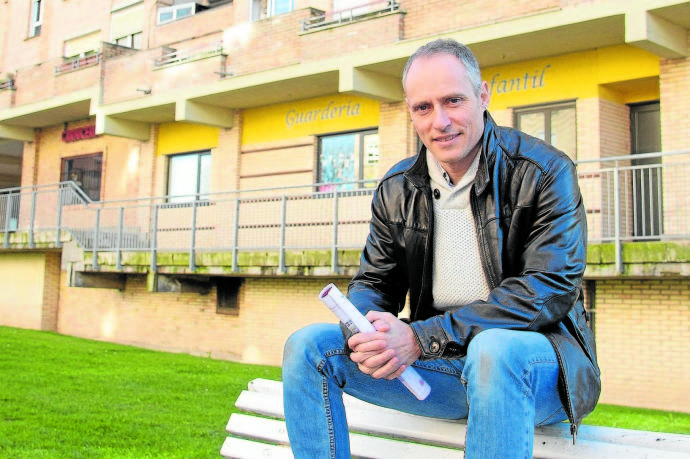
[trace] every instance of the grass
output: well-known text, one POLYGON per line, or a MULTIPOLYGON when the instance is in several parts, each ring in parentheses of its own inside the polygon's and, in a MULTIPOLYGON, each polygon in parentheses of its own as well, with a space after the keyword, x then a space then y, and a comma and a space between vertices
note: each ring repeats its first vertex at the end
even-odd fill
MULTIPOLYGON (((0 327, 0 457, 11 459, 75 459, 216 458, 226 435, 224 429, 237 397, 252 378, 280 379, 280 369, 276 367, 248 365, 180 354, 174 354, 65 336, 47 332, 0 327)), ((690 434, 690 414, 600 405, 584 423, 627 428, 690 434)))
POLYGON ((236 398, 249 380, 258 377, 280 379, 280 369, 276 367, 255 366, 186 355, 160 352, 36 331, 0 327, 0 457, 9 459, 166 458, 216 458, 226 435, 224 429, 236 398))

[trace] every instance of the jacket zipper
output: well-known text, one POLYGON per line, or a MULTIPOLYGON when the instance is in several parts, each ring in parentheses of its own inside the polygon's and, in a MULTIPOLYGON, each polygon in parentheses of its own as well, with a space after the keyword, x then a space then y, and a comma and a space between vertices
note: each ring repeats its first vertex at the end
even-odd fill
POLYGON ((475 223, 475 228, 478 238, 478 242, 482 255, 482 267, 491 289, 495 288, 499 283, 495 276, 494 269, 487 269, 487 265, 492 265, 491 255, 487 253, 488 249, 486 248, 484 231, 482 230, 483 224, 481 221, 481 216, 477 210, 476 198, 476 194, 474 191, 474 184, 470 191, 470 203, 474 221, 475 223))

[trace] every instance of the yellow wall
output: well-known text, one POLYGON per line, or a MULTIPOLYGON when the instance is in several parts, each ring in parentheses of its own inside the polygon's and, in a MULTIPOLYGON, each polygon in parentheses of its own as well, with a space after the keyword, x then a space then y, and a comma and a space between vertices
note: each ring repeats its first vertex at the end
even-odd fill
POLYGON ((181 122, 174 123, 164 123, 159 126, 159 132, 156 152, 160 155, 187 152, 216 148, 219 143, 219 128, 181 122))
POLYGON ((375 127, 379 125, 379 102, 356 96, 344 94, 337 94, 328 96, 245 110, 243 116, 242 145, 262 143, 328 133, 375 127))
POLYGON ((45 265, 45 253, 0 253, 0 298, 0 324, 24 328, 41 329, 43 305, 45 265))
POLYGON ((623 45, 596 50, 558 56, 483 69, 482 75, 489 85, 491 96, 490 109, 497 110, 548 102, 599 97, 622 103, 628 103, 659 99, 659 58, 649 52, 627 45, 623 45))

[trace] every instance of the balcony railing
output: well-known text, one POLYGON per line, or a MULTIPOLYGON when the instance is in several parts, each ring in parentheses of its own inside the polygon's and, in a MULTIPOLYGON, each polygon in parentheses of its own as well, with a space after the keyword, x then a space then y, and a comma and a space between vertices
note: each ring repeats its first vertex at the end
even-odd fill
MULTIPOLYGON (((338 253, 346 249, 361 250, 369 230, 370 204, 375 182, 316 184, 295 187, 237 191, 187 196, 167 196, 116 201, 91 202, 74 182, 0 190, 0 235, 3 248, 58 246, 69 237, 87 252, 92 252, 92 269, 98 269, 98 252, 115 253, 117 269, 122 267, 122 254, 126 252, 145 252, 150 254, 151 270, 158 268, 157 254, 164 252, 189 252, 189 270, 195 271, 195 255, 202 252, 231 253, 232 269, 236 271, 240 252, 273 252, 279 254, 279 271, 284 272, 286 253, 290 251, 328 251, 332 256, 331 272, 339 272, 338 253)), ((690 151, 605 158, 578 162, 579 180, 588 218, 588 240, 592 243, 615 243, 619 261, 622 242, 690 240, 690 151)))
POLYGON ((161 56, 155 59, 154 64, 155 67, 159 67, 174 64, 178 64, 220 55, 223 51, 223 46, 221 42, 217 42, 212 44, 188 49, 176 50, 166 52, 161 56))
POLYGON ((16 89, 15 84, 15 80, 13 79, 6 79, 8 80, 4 80, 0 81, 0 91, 3 90, 8 90, 6 89, 12 90, 16 89))
POLYGON ((302 21, 302 31, 304 32, 355 21, 378 16, 382 14, 394 12, 400 10, 400 4, 394 0, 388 0, 384 1, 376 1, 369 3, 356 6, 352 8, 330 12, 320 15, 314 16, 302 21))
POLYGON ((78 70, 82 68, 94 66, 98 65, 101 59, 101 53, 96 53, 85 56, 73 58, 65 60, 62 64, 55 66, 54 71, 56 75, 73 71, 78 70))

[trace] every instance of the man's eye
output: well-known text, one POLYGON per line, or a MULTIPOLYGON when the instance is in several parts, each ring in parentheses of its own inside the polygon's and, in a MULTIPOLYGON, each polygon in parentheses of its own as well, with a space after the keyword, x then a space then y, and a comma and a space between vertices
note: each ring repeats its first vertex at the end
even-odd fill
POLYGON ((429 109, 429 105, 425 104, 420 104, 422 105, 417 105, 415 108, 415 112, 423 112, 428 110, 429 109))
POLYGON ((449 103, 453 105, 457 105, 462 103, 462 99, 460 98, 450 98, 448 101, 449 103))

